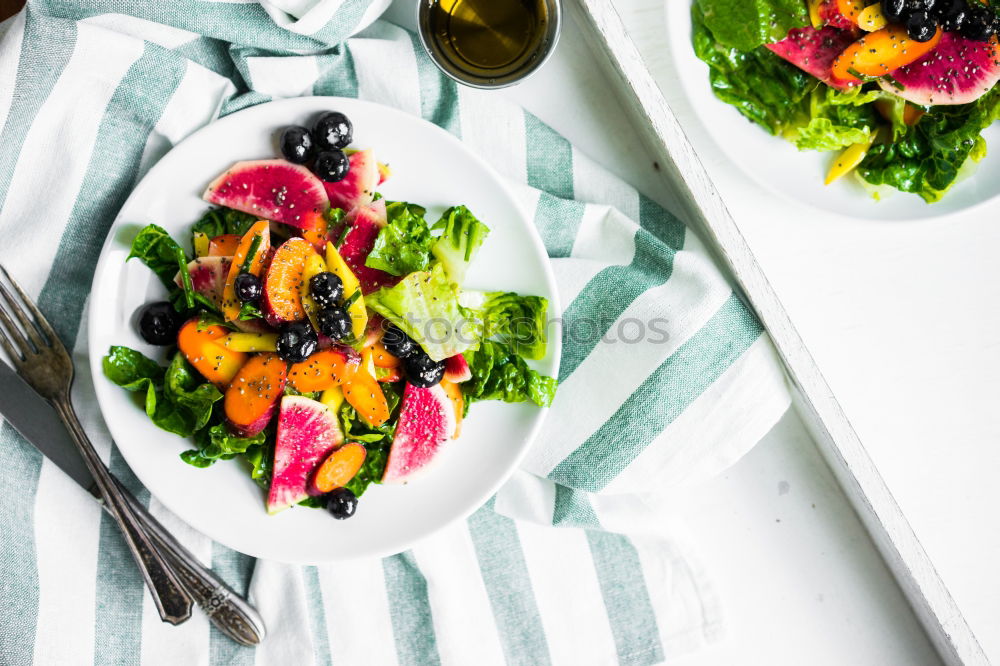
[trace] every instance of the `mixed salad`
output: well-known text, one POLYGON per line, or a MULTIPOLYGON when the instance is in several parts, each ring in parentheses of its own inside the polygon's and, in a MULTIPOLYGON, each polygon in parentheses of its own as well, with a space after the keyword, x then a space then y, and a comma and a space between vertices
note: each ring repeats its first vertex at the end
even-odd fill
POLYGON ((311 128, 295 126, 284 129, 280 142, 283 158, 238 162, 209 185, 203 197, 213 205, 191 228, 192 257, 160 227, 150 224, 135 236, 129 257, 142 260, 169 290, 169 300, 143 306, 136 318, 140 334, 147 342, 172 348, 166 368, 129 347, 113 346, 103 360, 104 375, 125 389, 142 395, 147 416, 160 428, 194 440, 195 446, 179 455, 185 463, 205 468, 220 460, 239 459, 267 493, 266 504, 269 514, 297 504, 326 508, 336 518, 352 517, 362 494, 373 483, 403 483, 428 467, 449 440, 457 438, 471 403, 487 399, 550 405, 557 383, 528 365, 546 354, 547 299, 506 292, 478 292, 461 288, 466 270, 491 231, 464 206, 449 207, 435 224, 428 224, 421 205, 384 200, 375 189, 391 175, 370 150, 349 150, 354 127, 344 114, 329 111, 311 128))
POLYGON ((980 160, 987 154, 982 132, 1000 116, 1000 96, 995 85, 1000 78, 1000 49, 997 38, 1000 20, 994 8, 981 0, 693 0, 693 46, 698 57, 709 65, 713 93, 769 132, 792 141, 801 150, 838 151, 826 178, 827 184, 851 172, 878 198, 882 185, 918 195, 928 202, 938 201, 959 178, 964 166, 980 160))

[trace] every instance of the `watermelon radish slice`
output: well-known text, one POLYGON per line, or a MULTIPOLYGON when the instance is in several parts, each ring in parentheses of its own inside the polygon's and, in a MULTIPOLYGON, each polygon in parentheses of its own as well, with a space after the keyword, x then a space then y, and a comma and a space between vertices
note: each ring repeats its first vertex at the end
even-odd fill
POLYGON ((323 182, 329 206, 349 211, 359 206, 366 206, 372 203, 375 191, 381 177, 377 162, 372 149, 352 153, 349 157, 350 168, 345 178, 337 182, 323 182))
POLYGON ((329 202, 322 182, 305 166, 293 164, 281 159, 238 162, 211 183, 202 196, 206 201, 302 229, 318 228, 323 221, 319 219, 329 207, 329 202))
POLYGON ((444 359, 445 369, 443 379, 455 383, 459 383, 467 381, 472 378, 472 373, 467 361, 463 355, 460 354, 444 359))
MULTIPOLYGON (((212 303, 221 308, 224 288, 233 257, 227 256, 204 256, 191 261, 187 266, 194 290, 203 296, 212 303)), ((173 280, 177 286, 183 288, 180 270, 173 280)))
POLYGON ((365 261, 374 246, 378 234, 387 223, 385 200, 380 200, 368 205, 354 209, 345 222, 351 226, 339 250, 340 255, 359 281, 362 293, 366 295, 384 286, 392 286, 399 282, 401 278, 380 270, 365 266, 365 261))
POLYGON ((937 46, 930 52, 917 61, 892 71, 891 75, 899 87, 884 79, 879 82, 883 89, 917 105, 951 105, 971 103, 992 89, 1000 78, 1000 47, 994 39, 989 42, 972 41, 952 32, 945 32, 937 46))
POLYGON ((416 473, 427 468, 437 455, 442 444, 450 439, 456 428, 456 418, 453 404, 440 384, 427 388, 418 388, 407 382, 404 392, 398 423, 382 479, 382 483, 403 483, 412 479, 416 473))
POLYGON ((278 422, 271 484, 267 500, 267 512, 273 514, 301 501, 309 495, 309 481, 312 475, 334 449, 344 442, 336 414, 324 404, 301 396, 289 396, 282 397, 278 422))
POLYGON ((829 26, 819 29, 807 27, 790 30, 786 38, 773 44, 768 44, 764 46, 780 57, 831 86, 843 89, 850 85, 835 79, 832 74, 833 62, 848 46, 856 41, 855 33, 829 26))
POLYGON ((825 24, 843 30, 856 30, 858 26, 858 17, 860 10, 864 8, 862 0, 827 0, 820 5, 819 14, 825 24))

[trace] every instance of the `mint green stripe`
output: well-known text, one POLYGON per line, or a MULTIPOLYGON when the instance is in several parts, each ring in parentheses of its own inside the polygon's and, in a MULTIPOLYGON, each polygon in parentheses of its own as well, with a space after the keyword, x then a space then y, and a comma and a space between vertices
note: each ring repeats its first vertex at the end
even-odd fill
MULTIPOLYGON (((94 633, 96 638, 93 664, 140 664, 142 611, 146 588, 118 527, 108 515, 102 512, 100 525, 97 576, 95 588, 96 604, 94 633)), ((149 495, 129 468, 115 446, 112 446, 109 469, 136 497, 144 505, 148 505, 149 495)))
POLYGON ((382 560, 397 659, 400 666, 434 666, 440 663, 426 580, 420 571, 411 552, 408 551, 382 560))
POLYGON ((686 228, 683 223, 667 210, 641 193, 639 197, 640 211, 640 226, 664 243, 671 249, 678 251, 683 249, 686 232, 686 228))
POLYGON ((468 519, 470 533, 506 660, 507 664, 543 665, 551 662, 546 636, 542 627, 539 613, 517 529, 513 520, 493 511, 494 497, 468 519))
POLYGON ((564 258, 570 256, 585 209, 585 205, 581 202, 554 197, 546 192, 541 192, 537 204, 534 223, 542 239, 550 258, 564 258))
POLYGON ((320 96, 335 96, 351 98, 358 98, 358 80, 353 55, 347 42, 336 47, 329 52, 316 56, 319 75, 313 87, 313 94, 320 96))
MULTIPOLYGON (((0 576, 0 598, 8 601, 0 604, 0 663, 27 664, 32 662, 39 602, 37 560, 34 533, 34 503, 42 461, 41 455, 5 422, 0 429, 0 447, 5 461, 0 466, 0 483, 5 489, 17 488, 18 501, 0 502, 0 562, 4 563, 5 575, 0 576)), ((24 33, 15 85, 7 117, 0 134, 0 209, 4 203, 22 146, 30 124, 64 68, 73 50, 76 38, 76 25, 70 22, 46 20, 29 5, 26 10, 24 33)))
POLYGON ((420 86, 421 108, 422 117, 461 138, 460 108, 458 98, 458 84, 440 71, 433 63, 421 44, 417 34, 408 32, 415 55, 420 86))
POLYGON ((310 36, 327 44, 337 44, 348 38, 354 31, 372 0, 345 0, 328 23, 318 31, 310 36))
POLYGON ((563 527, 600 528, 600 522, 586 493, 556 483, 556 491, 552 521, 553 526, 563 527))
POLYGON ((544 191, 556 197, 569 200, 574 199, 572 148, 567 140, 528 111, 524 112, 527 151, 526 160, 528 185, 544 191))
POLYGON ((168 2, 148 1, 112 4, 104 0, 32 0, 32 4, 51 16, 78 20, 117 11, 153 22, 172 26, 213 38, 236 44, 257 46, 278 51, 294 49, 312 49, 336 44, 340 39, 329 42, 297 34, 278 27, 259 3, 202 2, 198 0, 172 0, 168 2))
MULTIPOLYGON (((246 598, 257 560, 249 556, 229 549, 213 541, 212 548, 212 570, 236 592, 246 598)), ((255 648, 240 645, 220 632, 215 626, 211 624, 210 635, 209 663, 213 666, 253 666, 255 659, 255 648)))
POLYGON ((0 503, 0 560, 5 568, 0 579, 0 628, 0 664, 32 664, 39 600, 39 583, 34 528, 34 501, 42 462, 40 453, 24 440, 6 421, 0 428, 0 449, 3 453, 3 463, 0 467, 0 481, 4 488, 17 490, 7 501, 0 503))
POLYGON ((271 96, 253 91, 231 97, 223 103, 220 112, 220 117, 228 115, 252 106, 268 102, 272 100, 271 96))
POLYGON ((229 52, 229 44, 220 40, 207 37, 199 37, 173 49, 174 52, 226 78, 233 79, 235 72, 235 67, 229 52))
MULTIPOLYGON (((611 330, 619 318, 634 301, 650 288, 661 285, 669 279, 672 273, 675 252, 641 227, 634 235, 635 251, 630 265, 611 265, 596 274, 564 311, 562 357, 558 381, 565 381, 598 345, 608 332, 613 332, 609 339, 618 340, 619 336, 611 330)), ((624 335, 637 335, 629 329, 624 335)), ((628 344, 624 339, 613 344, 628 344)))
POLYGON ((302 572, 311 632, 314 639, 313 644, 314 654, 317 666, 327 666, 332 665, 329 639, 326 622, 324 601, 320 585, 318 569, 314 566, 303 566, 302 572))
POLYGON ((0 210, 3 207, 19 155, 30 125, 64 69, 73 51, 77 36, 76 25, 69 21, 49 19, 39 13, 29 4, 26 11, 24 33, 14 90, 8 114, 0 135, 0 210))
POLYGON ((618 656, 618 663, 623 666, 644 666, 661 662, 664 658, 656 617, 648 591, 637 551, 628 538, 622 535, 595 530, 586 530, 587 537, 618 656))
POLYGON ((639 455, 659 433, 739 358, 762 333, 761 325, 736 296, 732 295, 704 326, 658 367, 649 376, 606 422, 549 474, 549 478, 561 484, 593 492, 600 491, 639 455))

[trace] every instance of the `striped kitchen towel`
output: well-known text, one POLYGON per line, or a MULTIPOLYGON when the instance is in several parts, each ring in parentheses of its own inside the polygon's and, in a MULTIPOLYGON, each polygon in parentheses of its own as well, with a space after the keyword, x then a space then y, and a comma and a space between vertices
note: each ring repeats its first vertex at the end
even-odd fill
POLYGON ((29 0, 27 9, 0 27, 0 259, 37 299, 75 355, 78 371, 74 400, 89 432, 113 470, 188 547, 254 600, 267 620, 270 636, 258 649, 239 647, 221 636, 200 613, 178 628, 161 624, 115 529, 86 495, 4 424, 0 432, 0 480, 8 498, 0 505, 0 664, 501 664, 653 664, 719 636, 718 606, 677 526, 656 499, 661 491, 694 482, 727 467, 759 440, 788 406, 788 394, 770 342, 754 316, 733 293, 694 235, 664 208, 602 170, 537 118, 489 93, 459 87, 436 72, 412 33, 382 21, 345 40, 371 11, 371 0, 324 0, 293 17, 281 11, 296 1, 184 0, 29 0), (549 249, 564 307, 566 336, 582 321, 596 330, 564 344, 560 388, 545 428, 521 470, 476 514, 401 555, 334 566, 304 567, 254 560, 214 543, 182 524, 144 491, 112 445, 96 405, 86 360, 86 303, 95 261, 115 214, 141 175, 172 146, 216 117, 282 96, 331 95, 366 98, 416 114, 454 133, 512 183, 549 249), (631 323, 659 322, 659 335, 635 344, 622 344, 631 323))

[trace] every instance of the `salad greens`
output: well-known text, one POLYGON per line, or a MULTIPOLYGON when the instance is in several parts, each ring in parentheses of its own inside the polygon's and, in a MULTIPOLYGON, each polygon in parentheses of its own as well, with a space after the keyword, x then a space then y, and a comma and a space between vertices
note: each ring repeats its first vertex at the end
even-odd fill
POLYGON ((430 251, 433 241, 427 224, 424 219, 425 209, 417 205, 403 202, 391 202, 386 205, 387 226, 381 230, 376 238, 375 244, 365 261, 366 266, 384 271, 396 276, 402 276, 413 272, 426 270, 430 262, 430 251))
POLYGON ((464 282, 465 272, 479 248, 485 240, 490 231, 488 227, 477 219, 464 205, 447 209, 433 229, 441 231, 441 235, 431 249, 434 256, 440 261, 451 280, 459 284, 464 282))
POLYGON ((536 360, 544 356, 546 348, 547 300, 536 296, 525 296, 512 292, 462 292, 460 299, 461 304, 479 320, 477 326, 482 327, 483 338, 494 338, 506 344, 517 355, 536 360))
POLYGON ((259 218, 250 214, 222 207, 212 207, 192 226, 192 245, 194 234, 202 233, 209 239, 224 235, 237 235, 242 237, 259 218))
POLYGON ((539 406, 545 407, 550 405, 554 397, 557 383, 554 378, 544 376, 529 367, 524 360, 507 345, 493 340, 484 340, 478 350, 463 353, 472 371, 472 377, 463 388, 463 392, 467 399, 466 410, 471 402, 485 400, 502 400, 506 402, 521 402, 530 401, 539 406))
POLYGON ((968 104, 920 107, 910 104, 911 109, 927 113, 916 122, 908 125, 903 121, 908 102, 880 88, 874 80, 844 92, 830 86, 771 52, 763 45, 783 39, 790 29, 810 26, 806 0, 692 0, 692 43, 696 56, 708 65, 710 84, 714 94, 773 135, 783 136, 802 150, 837 151, 858 144, 873 144, 853 173, 871 186, 888 186, 918 195, 928 202, 936 202, 952 187, 966 161, 979 161, 987 152, 981 132, 1000 117, 1000 96, 995 90, 968 104))

